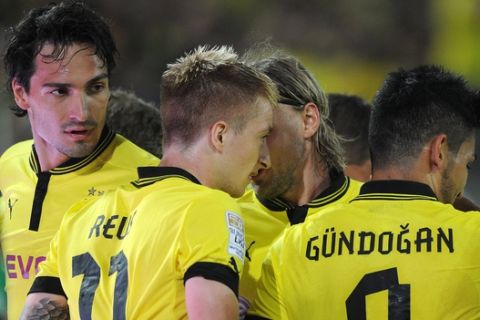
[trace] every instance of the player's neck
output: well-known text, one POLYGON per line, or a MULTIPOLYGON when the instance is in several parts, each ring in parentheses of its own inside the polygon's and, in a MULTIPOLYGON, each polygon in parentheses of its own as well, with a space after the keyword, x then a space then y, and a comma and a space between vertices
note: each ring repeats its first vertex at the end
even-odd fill
POLYGON ((376 169, 372 171, 372 181, 377 180, 401 180, 412 181, 427 184, 431 186, 429 179, 430 175, 427 171, 423 170, 419 170, 416 167, 404 168, 396 166, 387 167, 380 169, 376 169))
POLYGON ((208 186, 212 183, 205 178, 208 177, 210 173, 208 166, 208 162, 203 155, 203 153, 198 151, 196 147, 190 148, 182 148, 177 145, 173 145, 169 147, 164 149, 162 157, 159 167, 176 167, 185 170, 194 176, 199 180, 202 185, 208 186))
POLYGON ((34 139, 35 151, 37 155, 39 161, 40 167, 42 172, 45 172, 57 167, 66 161, 70 159, 68 156, 60 152, 40 139, 34 139))
POLYGON ((289 190, 280 196, 281 198, 291 203, 299 205, 303 205, 308 203, 331 185, 331 181, 327 166, 323 161, 319 161, 313 158, 308 158, 299 177, 289 190))

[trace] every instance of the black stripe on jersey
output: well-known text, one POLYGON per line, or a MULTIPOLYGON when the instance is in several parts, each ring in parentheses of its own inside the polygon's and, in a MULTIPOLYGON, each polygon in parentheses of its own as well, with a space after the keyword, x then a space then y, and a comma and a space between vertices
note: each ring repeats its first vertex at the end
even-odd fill
POLYGON ((199 276, 209 280, 213 280, 222 283, 231 289, 235 294, 238 298, 239 278, 237 273, 229 267, 225 265, 217 263, 207 262, 197 262, 188 268, 184 276, 184 286, 188 279, 199 276))
POLYGON ((247 314, 248 315, 244 318, 247 320, 270 320, 269 318, 265 318, 260 316, 255 315, 251 315, 247 314))
POLYGON ((373 181, 369 181, 362 185, 359 196, 358 196, 351 201, 362 200, 425 200, 436 201, 438 200, 433 190, 427 185, 419 182, 400 180, 377 180, 373 181))
POLYGON ((194 176, 190 173, 180 168, 174 167, 138 167, 137 170, 139 179, 136 180, 130 183, 138 188, 144 187, 165 179, 174 177, 181 178, 185 179, 197 184, 201 184, 199 180, 194 176))
POLYGON ((332 179, 331 185, 319 195, 314 199, 308 203, 308 207, 316 208, 321 207, 336 201, 345 195, 349 188, 350 184, 350 178, 340 173, 335 179, 332 179))
POLYGON ((38 179, 35 190, 34 198, 32 206, 31 216, 30 219, 29 230, 34 231, 38 231, 41 217, 42 213, 43 203, 47 194, 49 181, 50 181, 51 173, 49 172, 38 172, 37 175, 38 179))
POLYGON ((44 276, 36 277, 28 294, 35 293, 47 293, 61 295, 68 299, 63 289, 59 278, 55 277, 44 276))
POLYGON ((293 225, 301 223, 303 223, 307 215, 308 211, 308 206, 298 206, 293 209, 287 209, 287 214, 290 224, 293 225))

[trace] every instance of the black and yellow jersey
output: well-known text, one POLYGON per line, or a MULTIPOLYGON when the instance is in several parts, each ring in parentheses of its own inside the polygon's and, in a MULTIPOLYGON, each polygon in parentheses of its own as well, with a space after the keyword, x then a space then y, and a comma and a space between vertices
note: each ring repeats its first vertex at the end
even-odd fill
POLYGON ((240 300, 243 314, 254 299, 258 278, 260 277, 262 263, 270 246, 282 233, 289 226, 301 223, 308 217, 316 215, 322 212, 327 208, 342 203, 346 203, 359 194, 361 183, 343 175, 343 173, 331 172, 331 185, 308 203, 302 206, 290 204, 279 198, 269 200, 258 197, 251 188, 238 201, 242 210, 242 215, 245 221, 246 237, 246 259, 244 268, 244 272, 240 281, 240 300))
POLYGON ((71 205, 84 198, 96 198, 111 189, 136 179, 137 166, 158 165, 159 159, 124 138, 105 129, 97 146, 89 156, 82 158, 72 158, 56 168, 42 172, 32 140, 18 143, 8 149, 0 159, 0 189, 3 196, 0 221, 0 237, 6 273, 6 288, 8 299, 8 314, 10 319, 18 319, 23 308, 27 293, 31 286, 39 265, 45 258, 51 240, 58 228, 64 214, 71 205))
POLYGON ((475 212, 460 212, 450 205, 439 202, 430 187, 424 184, 406 181, 371 181, 363 185, 359 196, 348 204, 331 209, 318 216, 313 216, 303 224, 289 229, 271 248, 264 263, 255 301, 251 309, 252 314, 273 319, 480 319, 480 215, 475 212))
POLYGON ((238 279, 243 267, 244 251, 244 228, 237 202, 225 192, 202 186, 195 177, 182 169, 170 167, 139 167, 139 179, 129 186, 125 186, 107 194, 96 201, 86 201, 73 207, 66 213, 59 231, 53 240, 47 259, 42 265, 31 292, 47 292, 67 295, 70 315, 74 319, 182 319, 187 318, 184 283, 190 278, 198 276, 223 283, 238 294, 238 279))

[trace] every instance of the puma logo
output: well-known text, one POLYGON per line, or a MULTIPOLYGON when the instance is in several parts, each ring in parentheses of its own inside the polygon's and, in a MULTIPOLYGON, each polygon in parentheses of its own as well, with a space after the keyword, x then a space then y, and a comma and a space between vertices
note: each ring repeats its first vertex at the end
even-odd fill
POLYGON ((9 215, 11 220, 12 216, 12 211, 14 206, 18 200, 19 199, 14 199, 14 201, 12 201, 12 198, 10 198, 8 199, 9 215))

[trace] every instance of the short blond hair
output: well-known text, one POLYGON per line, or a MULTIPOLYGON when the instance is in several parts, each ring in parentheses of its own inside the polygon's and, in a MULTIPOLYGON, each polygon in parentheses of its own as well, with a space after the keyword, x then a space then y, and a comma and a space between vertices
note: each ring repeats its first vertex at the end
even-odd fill
POLYGON ((252 107, 260 96, 266 98, 272 105, 276 105, 277 97, 275 85, 267 76, 240 61, 239 57, 233 48, 226 46, 218 46, 212 47, 200 46, 168 66, 162 77, 161 90, 161 114, 163 129, 164 147, 173 141, 177 141, 187 144, 195 140, 201 130, 221 119, 231 122, 235 130, 242 131, 248 119, 256 115, 256 109, 252 107), (252 106, 247 111, 239 109, 247 106, 252 106))

